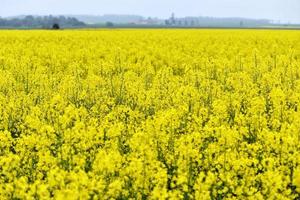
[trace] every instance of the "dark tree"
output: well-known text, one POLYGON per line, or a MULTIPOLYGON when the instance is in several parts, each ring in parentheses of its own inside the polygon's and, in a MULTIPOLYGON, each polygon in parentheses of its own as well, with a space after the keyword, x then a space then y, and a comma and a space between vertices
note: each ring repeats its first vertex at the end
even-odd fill
POLYGON ((111 22, 106 22, 106 27, 113 27, 115 25, 111 22))
POLYGON ((240 21, 240 27, 243 27, 244 24, 243 21, 240 21))
POLYGON ((55 23, 54 25, 53 23, 52 29, 56 30, 60 29, 60 28, 59 24, 55 23))

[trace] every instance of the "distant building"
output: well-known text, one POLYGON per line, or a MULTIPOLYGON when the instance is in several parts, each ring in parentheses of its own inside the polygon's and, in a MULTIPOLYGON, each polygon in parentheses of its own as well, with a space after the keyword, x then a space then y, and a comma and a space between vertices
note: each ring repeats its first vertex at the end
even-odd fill
POLYGON ((139 20, 136 24, 145 25, 157 25, 162 24, 162 20, 155 18, 147 17, 149 18, 139 20))
POLYGON ((174 25, 175 25, 176 21, 175 20, 175 13, 172 13, 171 18, 171 24, 174 25))
POLYGON ((172 13, 170 18, 166 20, 165 21, 165 25, 172 26, 176 25, 177 22, 178 24, 178 22, 175 17, 175 13, 172 13))

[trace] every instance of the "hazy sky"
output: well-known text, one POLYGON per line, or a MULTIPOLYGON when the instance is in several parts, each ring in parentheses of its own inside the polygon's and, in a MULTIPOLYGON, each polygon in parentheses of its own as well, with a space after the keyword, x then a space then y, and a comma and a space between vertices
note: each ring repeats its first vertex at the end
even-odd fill
POLYGON ((280 20, 283 22, 300 23, 300 0, 0 0, 0 16, 11 16, 25 14, 32 14, 47 15, 51 14, 55 15, 60 14, 91 14, 95 15, 112 14, 138 14, 138 15, 168 18, 173 11, 178 16, 203 16, 226 17, 268 18, 266 19, 280 20))

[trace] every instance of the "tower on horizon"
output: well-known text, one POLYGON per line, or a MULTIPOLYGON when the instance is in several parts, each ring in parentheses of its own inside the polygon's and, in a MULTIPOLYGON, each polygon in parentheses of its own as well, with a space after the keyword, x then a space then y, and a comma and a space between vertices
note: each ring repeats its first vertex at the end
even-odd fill
POLYGON ((171 24, 174 25, 175 23, 175 15, 174 11, 171 15, 171 24))

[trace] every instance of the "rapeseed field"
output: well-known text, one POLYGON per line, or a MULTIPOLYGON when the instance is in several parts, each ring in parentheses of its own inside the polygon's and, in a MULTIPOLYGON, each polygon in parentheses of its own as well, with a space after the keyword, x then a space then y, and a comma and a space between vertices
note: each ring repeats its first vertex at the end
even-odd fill
POLYGON ((271 199, 296 199, 300 197, 300 32, 283 30, 116 30, 13 31, 0 31, 0 199, 34 199, 92 199, 271 199))

